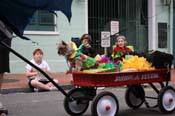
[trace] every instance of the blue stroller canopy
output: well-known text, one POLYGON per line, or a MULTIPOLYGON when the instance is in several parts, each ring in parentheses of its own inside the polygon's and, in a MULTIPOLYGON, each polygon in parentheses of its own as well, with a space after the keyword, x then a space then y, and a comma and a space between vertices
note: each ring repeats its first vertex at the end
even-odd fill
POLYGON ((26 39, 23 35, 24 30, 27 25, 29 24, 32 17, 34 13, 38 10, 44 10, 52 12, 55 11, 61 11, 67 18, 69 22, 72 16, 71 9, 72 0, 0 0, 0 20, 2 20, 5 24, 9 26, 16 35, 22 38, 26 39))

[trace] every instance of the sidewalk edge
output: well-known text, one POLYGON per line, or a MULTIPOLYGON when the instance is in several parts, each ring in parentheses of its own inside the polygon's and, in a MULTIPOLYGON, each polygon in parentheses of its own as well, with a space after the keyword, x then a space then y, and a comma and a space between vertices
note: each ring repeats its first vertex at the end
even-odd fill
MULTIPOLYGON (((7 88, 1 89, 1 94, 5 94, 18 93, 26 93, 31 92, 30 88, 25 88, 27 87, 23 88, 9 88, 5 89, 7 88)), ((61 88, 65 90, 68 90, 72 88, 74 86, 70 84, 66 84, 68 85, 60 85, 61 88)))

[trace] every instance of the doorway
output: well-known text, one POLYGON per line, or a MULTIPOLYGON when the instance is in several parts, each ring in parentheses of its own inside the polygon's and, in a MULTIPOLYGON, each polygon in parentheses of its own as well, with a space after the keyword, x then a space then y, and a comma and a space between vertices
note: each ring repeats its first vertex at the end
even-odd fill
MULTIPOLYGON (((88 0, 88 27, 89 33, 92 37, 92 45, 95 49, 97 53, 103 54, 105 49, 101 47, 101 31, 110 31, 110 21, 119 21, 119 34, 121 35, 125 35, 127 39, 127 43, 134 46, 136 52, 147 52, 148 48, 148 30, 147 9, 147 0, 88 0)), ((114 45, 116 40, 115 41, 116 36, 111 36, 111 45, 114 45)), ((111 53, 112 51, 112 47, 108 48, 108 52, 111 53)))

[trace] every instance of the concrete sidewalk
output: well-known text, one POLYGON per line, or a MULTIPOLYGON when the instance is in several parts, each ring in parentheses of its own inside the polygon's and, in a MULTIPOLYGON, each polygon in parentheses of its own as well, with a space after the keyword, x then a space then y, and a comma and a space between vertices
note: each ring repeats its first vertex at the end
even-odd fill
MULTIPOLYGON (((5 74, 4 79, 2 85, 2 87, 1 92, 4 93, 8 93, 25 92, 29 92, 31 91, 28 86, 27 79, 24 74, 5 74)), ((60 86, 64 89, 69 89, 73 87, 72 83, 71 85, 72 75, 70 74, 60 73, 56 73, 52 75, 54 76, 53 77, 57 79, 58 79, 59 83, 60 86)), ((171 78, 170 85, 171 85, 175 86, 175 70, 172 70, 171 73, 171 78)))
MULTIPOLYGON (((1 91, 1 93, 9 93, 24 92, 29 92, 31 91, 28 86, 28 81, 24 74, 5 74, 3 80, 1 91)), ((59 85, 64 89, 70 89, 72 86, 71 82, 72 78, 72 75, 71 74, 59 73, 54 73, 53 76, 55 78, 59 81, 59 85)))

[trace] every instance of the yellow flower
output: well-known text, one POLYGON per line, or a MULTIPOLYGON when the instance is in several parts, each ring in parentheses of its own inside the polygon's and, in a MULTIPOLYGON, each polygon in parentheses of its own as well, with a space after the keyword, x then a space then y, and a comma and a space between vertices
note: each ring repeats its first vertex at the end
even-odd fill
POLYGON ((139 57, 135 55, 136 56, 130 57, 132 58, 125 60, 127 59, 123 59, 122 65, 123 64, 122 70, 126 69, 133 68, 140 70, 154 70, 155 68, 151 66, 151 64, 146 60, 147 59, 143 57, 139 57))

